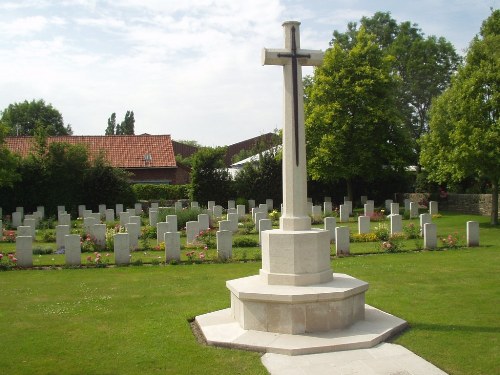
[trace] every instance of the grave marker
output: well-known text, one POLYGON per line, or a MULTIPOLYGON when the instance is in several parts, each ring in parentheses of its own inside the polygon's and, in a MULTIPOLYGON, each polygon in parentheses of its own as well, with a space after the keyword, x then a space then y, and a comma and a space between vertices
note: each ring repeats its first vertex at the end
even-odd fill
POLYGON ((64 236, 65 261, 66 265, 73 266, 77 266, 81 265, 81 249, 80 236, 77 234, 68 234, 64 236))

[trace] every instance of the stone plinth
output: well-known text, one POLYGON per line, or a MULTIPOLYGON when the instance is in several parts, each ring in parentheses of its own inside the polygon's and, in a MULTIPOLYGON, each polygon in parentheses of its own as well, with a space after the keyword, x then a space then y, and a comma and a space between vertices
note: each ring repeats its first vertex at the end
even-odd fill
POLYGON ((258 275, 229 281, 225 284, 231 292, 231 307, 233 316, 243 329, 280 333, 296 334, 320 332, 325 332, 335 329, 343 329, 364 318, 365 300, 364 294, 368 288, 367 283, 343 274, 335 274, 333 280, 327 283, 305 286, 267 285, 258 275))
POLYGON ((278 229, 262 232, 261 240, 262 248, 262 268, 260 272, 261 279, 268 284, 297 285, 308 285, 326 282, 332 280, 332 272, 330 266, 330 235, 328 231, 318 229, 305 231, 288 231, 278 229))

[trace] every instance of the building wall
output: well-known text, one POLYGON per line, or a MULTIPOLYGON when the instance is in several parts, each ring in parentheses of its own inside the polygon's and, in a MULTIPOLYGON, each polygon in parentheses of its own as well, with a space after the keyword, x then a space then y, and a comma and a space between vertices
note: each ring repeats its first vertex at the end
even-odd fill
POLYGON ((177 184, 177 179, 176 168, 153 168, 149 169, 136 168, 132 169, 127 169, 127 171, 133 173, 131 178, 132 182, 141 183, 160 183, 177 184))

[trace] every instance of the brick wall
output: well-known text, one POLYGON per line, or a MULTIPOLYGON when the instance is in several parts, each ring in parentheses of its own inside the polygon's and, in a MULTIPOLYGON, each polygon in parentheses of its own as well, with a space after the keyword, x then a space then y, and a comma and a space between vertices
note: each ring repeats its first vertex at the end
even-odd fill
MULTIPOLYGON (((439 205, 439 209, 454 212, 469 214, 474 214, 488 216, 491 214, 492 198, 491 194, 459 194, 449 193, 446 200, 442 200, 438 199, 439 205)), ((403 204, 403 200, 407 198, 414 202, 424 203, 429 201, 430 193, 405 193, 403 194, 398 194, 398 198, 403 204)), ((500 198, 499 203, 500 205, 500 198)))

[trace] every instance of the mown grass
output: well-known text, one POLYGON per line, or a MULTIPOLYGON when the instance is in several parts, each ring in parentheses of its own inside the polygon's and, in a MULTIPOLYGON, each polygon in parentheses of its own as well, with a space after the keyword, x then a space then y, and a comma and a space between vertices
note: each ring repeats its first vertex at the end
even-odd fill
MULTIPOLYGON (((120 267, 101 269, 20 270, 0 273, 0 369, 2 374, 227 374, 253 374, 266 373, 256 353, 200 346, 190 331, 188 320, 197 315, 229 307, 229 293, 225 286, 226 280, 256 274, 261 262, 223 264, 187 264, 171 266, 120 267)), ((465 221, 472 219, 481 222, 481 247, 434 251, 408 251, 400 253, 336 258, 331 261, 334 272, 346 273, 369 282, 370 288, 367 294, 367 303, 407 320, 411 327, 394 340, 451 374, 498 374, 500 319, 498 305, 500 297, 500 229, 489 226, 487 218, 446 214, 435 221, 438 226, 438 234, 444 236, 457 230, 465 232, 465 221)), ((372 244, 351 244, 351 252, 359 246, 359 252, 372 244)))

